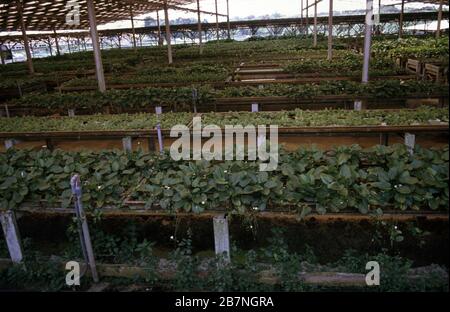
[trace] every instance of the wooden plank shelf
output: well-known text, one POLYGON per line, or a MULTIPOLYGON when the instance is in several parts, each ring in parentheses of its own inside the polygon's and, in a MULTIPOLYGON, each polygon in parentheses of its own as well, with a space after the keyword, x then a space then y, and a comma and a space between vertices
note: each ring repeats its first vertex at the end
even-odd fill
MULTIPOLYGON (((303 218, 304 221, 315 220, 324 222, 341 220, 350 221, 373 220, 396 220, 403 221, 421 219, 449 221, 449 212, 425 210, 417 211, 385 210, 382 215, 372 214, 363 214, 348 210, 337 213, 328 213, 324 214, 312 213, 303 218)), ((145 208, 145 203, 138 201, 125 201, 121 208, 108 206, 100 208, 104 217, 137 217, 141 216, 154 217, 168 217, 172 216, 183 217, 190 217, 200 219, 211 219, 215 216, 225 214, 240 215, 227 210, 226 208, 209 210, 198 214, 190 212, 180 212, 169 210, 163 210, 156 206, 149 208, 145 208)), ((44 202, 37 202, 33 203, 26 203, 14 210, 16 212, 47 215, 71 215, 75 213, 74 209, 51 206, 44 202)), ((287 207, 272 207, 264 211, 250 212, 252 216, 264 219, 285 219, 298 220, 298 215, 293 208, 287 207)), ((86 215, 92 215, 92 211, 87 210, 86 215)), ((314 207, 314 204, 309 203, 308 206, 314 207)), ((0 208, 0 212, 8 210, 0 208)))
MULTIPOLYGON (((376 133, 374 134, 387 133, 395 134, 402 133, 449 133, 449 124, 443 124, 441 125, 428 125, 406 126, 334 126, 312 127, 279 127, 278 131, 280 135, 286 134, 297 135, 306 134, 310 135, 335 134, 349 134, 356 133, 360 134, 369 133, 376 133)), ((142 138, 155 137, 158 132, 154 129, 146 130, 134 130, 94 131, 53 131, 31 132, 0 132, 0 138, 33 139, 41 140, 47 138, 62 139, 115 138, 129 137, 136 138, 142 138)), ((161 129, 163 135, 170 135, 170 129, 161 129)))
MULTIPOLYGON (((276 79, 272 80, 250 81, 230 81, 208 82, 190 82, 168 83, 147 83, 125 84, 107 84, 107 89, 115 89, 119 90, 128 89, 140 89, 154 87, 168 88, 179 87, 189 87, 197 84, 208 85, 217 88, 234 87, 252 85, 265 85, 278 83, 287 84, 303 84, 316 83, 328 81, 360 81, 360 76, 318 76, 312 72, 310 75, 303 75, 299 77, 295 77, 293 74, 285 73, 269 74, 267 75, 270 76, 277 75, 276 79)), ((62 86, 58 89, 62 92, 76 92, 91 91, 98 90, 96 85, 91 86, 62 86)), ((417 79, 415 75, 389 75, 387 76, 380 76, 372 77, 372 80, 390 80, 394 79, 409 80, 417 79)), ((241 79, 251 79, 251 75, 244 74, 241 79)), ((241 75, 239 72, 234 75, 241 75)))
MULTIPOLYGON (((285 96, 247 97, 237 97, 217 98, 208 103, 197 104, 197 112, 212 112, 247 111, 251 111, 251 104, 256 103, 260 105, 260 111, 274 111, 298 109, 320 110, 325 108, 344 109, 354 109, 354 100, 361 100, 366 102, 366 109, 383 109, 408 108, 407 100, 438 100, 435 106, 442 107, 448 105, 449 94, 410 94, 412 95, 401 97, 393 97, 388 99, 354 95, 332 95, 297 98, 285 96)), ((2 105, 0 112, 0 117, 9 115, 10 116, 48 116, 58 114, 63 115, 67 115, 67 109, 48 109, 36 107, 13 105, 2 105)), ((154 113, 155 105, 149 105, 145 107, 131 109, 118 107, 104 106, 97 111, 90 109, 84 109, 82 108, 74 110, 77 115, 91 115, 97 113, 111 114, 130 113, 141 113, 143 112, 154 113)), ((171 111, 180 112, 187 111, 193 111, 192 104, 180 105, 172 105, 164 104, 160 106, 166 111, 171 111)))

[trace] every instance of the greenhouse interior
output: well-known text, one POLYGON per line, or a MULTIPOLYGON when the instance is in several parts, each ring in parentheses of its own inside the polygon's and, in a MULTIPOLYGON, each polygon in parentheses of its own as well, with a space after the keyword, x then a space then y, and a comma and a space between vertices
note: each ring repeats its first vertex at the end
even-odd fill
POLYGON ((17 0, 0 2, 0 224, 0 291, 77 292, 449 292, 449 268, 449 1, 440 0, 263 0, 17 0))

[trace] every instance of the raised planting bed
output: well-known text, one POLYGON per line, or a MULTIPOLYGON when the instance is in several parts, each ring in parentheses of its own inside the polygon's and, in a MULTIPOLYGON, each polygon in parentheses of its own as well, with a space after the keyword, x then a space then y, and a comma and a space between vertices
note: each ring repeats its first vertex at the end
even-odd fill
POLYGON ((16 209, 31 201, 42 207, 53 207, 68 208, 73 197, 69 183, 72 174, 80 173, 83 190, 83 203, 86 209, 113 207, 126 209, 126 202, 145 202, 144 209, 158 209, 167 212, 189 212, 200 213, 220 210, 230 213, 260 212, 275 208, 297 212, 301 218, 313 212, 321 214, 347 212, 367 214, 386 211, 411 212, 433 211, 448 212, 448 147, 441 149, 428 149, 416 148, 413 155, 403 146, 398 145, 390 147, 378 146, 364 151, 359 146, 341 147, 325 152, 312 148, 300 149, 296 152, 280 151, 277 171, 259 172, 259 162, 253 161, 199 161, 175 161, 166 155, 137 152, 105 151, 99 153, 52 151, 45 150, 35 151, 13 150, 0 154, 1 163, 0 170, 0 205, 2 209, 16 209))
POLYGON ((22 97, 23 96, 32 93, 38 93, 47 92, 47 84, 43 79, 39 78, 37 79, 33 79, 29 81, 23 80, 24 79, 12 80, 10 79, 0 82, 0 102, 22 97))
MULTIPOLYGON (((287 84, 307 84, 331 81, 353 81, 358 82, 362 79, 360 73, 349 76, 332 76, 334 75, 323 76, 312 74, 308 74, 293 76, 292 74, 280 73, 275 74, 271 73, 252 72, 248 75, 248 73, 238 74, 240 80, 233 80, 218 82, 203 82, 202 85, 207 85, 216 88, 221 88, 254 85, 287 84)), ((170 83, 134 83, 112 84, 107 84, 107 89, 112 90, 142 89, 147 88, 163 88, 184 87, 188 87, 199 82, 184 82, 174 83, 170 83)), ((92 85, 78 86, 62 86, 58 88, 59 91, 64 92, 77 92, 94 91, 99 88, 93 83, 92 85)), ((414 75, 388 75, 371 77, 372 80, 412 80, 418 78, 414 75)))
POLYGON ((5 116, 8 109, 11 117, 15 114, 37 114, 41 115, 56 114, 66 115, 69 109, 74 109, 79 114, 100 112, 115 113, 153 111, 155 106, 163 106, 165 111, 194 111, 194 102, 199 112, 212 111, 250 110, 250 104, 255 103, 262 104, 262 110, 279 110, 297 108, 354 108, 354 100, 362 100, 368 102, 368 108, 390 108, 407 107, 405 101, 411 99, 438 99, 440 106, 444 106, 448 98, 448 86, 429 82, 410 80, 406 81, 392 80, 383 81, 379 80, 365 85, 358 82, 348 81, 323 81, 319 83, 293 85, 289 84, 270 84, 262 86, 245 86, 220 88, 215 89, 208 86, 198 86, 171 88, 155 88, 120 90, 109 90, 105 93, 95 92, 39 95, 27 96, 20 99, 6 103, 0 111, 5 116), (264 101, 275 104, 271 106, 264 105, 264 101), (198 91, 194 97, 194 87, 198 91))
MULTIPOLYGON (((370 137, 375 138, 364 143, 370 145, 389 144, 389 136, 394 139, 393 143, 401 143, 399 135, 416 135, 420 138, 419 145, 425 143, 429 146, 445 144, 449 132, 447 110, 423 107, 417 110, 361 111, 342 111, 338 110, 310 111, 299 110, 279 112, 241 113, 214 113, 198 114, 202 119, 202 125, 217 125, 223 129, 225 125, 277 125, 279 142, 287 144, 289 149, 296 148, 302 144, 317 142, 330 147, 337 141, 331 137, 339 137, 348 144, 352 142, 357 143, 370 137), (304 140, 305 136, 311 138, 312 142, 304 140)), ((92 143, 82 142, 87 140, 108 141, 120 139, 129 140, 129 144, 123 147, 131 149, 132 139, 148 139, 149 149, 154 151, 157 135, 156 126, 159 120, 163 138, 162 146, 168 148, 175 139, 169 137, 171 127, 175 125, 187 125, 193 134, 192 120, 193 114, 185 113, 168 113, 162 115, 158 118, 155 114, 119 115, 103 115, 68 117, 24 117, 4 118, 0 130, 0 138, 5 139, 5 146, 10 147, 17 141, 39 142, 46 140, 47 148, 53 148, 56 141, 63 142, 78 141, 78 146, 88 145, 92 147, 92 143)))

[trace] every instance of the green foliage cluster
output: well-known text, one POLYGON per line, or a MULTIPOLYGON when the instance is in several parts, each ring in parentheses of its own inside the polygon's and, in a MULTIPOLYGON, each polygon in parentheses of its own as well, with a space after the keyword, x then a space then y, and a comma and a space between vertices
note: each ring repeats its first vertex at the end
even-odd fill
POLYGON ((156 126, 159 122, 162 129, 169 129, 175 125, 188 125, 192 118, 192 113, 169 113, 160 114, 159 117, 155 114, 144 113, 134 114, 100 115, 95 115, 68 117, 14 117, 8 118, 4 117, 0 117, 0 132, 36 132, 59 131, 102 131, 125 130, 154 130, 156 126))
POLYGON ((202 114, 202 123, 218 125, 223 127, 226 125, 277 125, 280 127, 307 127, 330 126, 368 126, 375 125, 398 126, 421 125, 431 124, 448 123, 448 109, 427 107, 422 107, 415 110, 398 110, 394 111, 372 110, 352 111, 354 110, 335 110, 327 109, 319 111, 311 111, 298 109, 291 111, 269 112, 260 112, 256 113, 244 112, 229 112, 225 114, 217 113, 206 113, 202 114))
MULTIPOLYGON (((154 66, 141 68, 134 72, 129 72, 125 75, 121 74, 120 72, 116 75, 107 78, 107 85, 130 84, 140 84, 163 83, 185 83, 214 82, 225 81, 229 74, 229 70, 222 65, 214 64, 194 64, 181 67, 170 67, 154 66)), ((64 83, 63 86, 68 87, 93 86, 97 84, 97 81, 93 78, 77 78, 64 83)))
MULTIPOLYGON (((279 84, 268 85, 262 89, 255 86, 237 87, 227 87, 223 89, 215 89, 205 86, 197 88, 199 96, 198 104, 212 104, 215 99, 234 97, 252 97, 285 96, 295 99, 306 99, 321 96, 357 96, 367 98, 398 98, 416 95, 448 95, 448 86, 425 81, 410 80, 406 81, 396 80, 383 80, 381 81, 373 81, 364 85, 358 82, 348 81, 332 81, 299 85, 279 84)), ((154 88, 119 90, 109 90, 104 93, 92 92, 57 94, 29 95, 9 101, 7 105, 14 105, 25 107, 56 110, 69 109, 87 109, 93 111, 98 111, 108 105, 114 110, 121 109, 137 109, 160 105, 181 109, 192 104, 192 88, 186 87, 177 88, 154 88)))
MULTIPOLYGON (((408 126, 434 124, 448 124, 448 110, 443 108, 422 107, 416 110, 400 110, 394 111, 372 110, 357 111, 345 110, 334 110, 328 109, 321 111, 296 110, 290 111, 249 113, 249 112, 208 113, 202 114, 202 122, 206 125, 217 125, 223 127, 227 125, 277 125, 281 127, 306 127, 329 126, 375 126, 379 125, 392 126, 408 126)), ((147 130, 154 129, 158 121, 163 129, 169 129, 176 125, 188 125, 192 119, 193 113, 165 113, 161 115, 140 113, 136 114, 96 115, 68 117, 22 117, 0 118, 0 132, 31 132, 64 131, 103 131, 126 130, 147 130)))
POLYGON ((287 207, 299 213, 301 217, 313 211, 319 213, 336 212, 347 210, 363 213, 380 213, 384 210, 448 210, 448 147, 441 149, 423 149, 417 146, 412 156, 403 145, 378 146, 365 150, 356 145, 348 147, 338 147, 326 153, 314 148, 302 148, 295 152, 280 151, 278 169, 271 172, 260 172, 258 161, 230 161, 218 162, 196 161, 173 161, 169 155, 153 155, 138 151, 130 153, 119 151, 106 151, 98 153, 81 152, 9 150, 0 156, 0 204, 2 208, 13 209, 26 202, 47 201, 49 205, 68 207, 72 199, 69 181, 72 174, 79 173, 83 182, 83 200, 87 208, 101 208, 109 205, 122 208, 125 197, 145 202, 148 209, 157 207, 167 211, 180 211, 197 213, 220 208, 239 214, 262 211, 272 207, 287 207))
POLYGON ((413 37, 409 38, 389 40, 385 40, 375 41, 372 46, 372 50, 377 57, 403 58, 401 59, 413 58, 422 60, 431 59, 440 59, 448 64, 449 50, 449 40, 448 36, 444 36, 438 39, 432 38, 421 39, 413 37))
POLYGON ((358 96, 366 98, 399 98, 407 96, 420 95, 425 95, 448 94, 448 86, 443 84, 438 84, 427 81, 423 81, 409 80, 405 81, 399 80, 378 80, 363 84, 353 81, 331 81, 316 83, 296 85, 282 84, 274 84, 266 86, 262 89, 256 86, 236 87, 229 87, 222 90, 217 90, 215 98, 228 97, 243 97, 286 96, 295 99, 304 99, 313 98, 317 96, 338 96, 343 95, 354 96, 358 96))
MULTIPOLYGON (((284 66, 284 70, 290 73, 301 76, 301 75, 314 73, 321 76, 360 76, 362 71, 363 61, 362 57, 352 52, 348 52, 339 58, 329 61, 325 59, 303 59, 299 61, 293 61, 289 62, 284 66)), ((370 75, 373 76, 396 75, 405 74, 404 70, 397 67, 392 59, 388 58, 377 58, 371 60, 370 69, 370 75)))
POLYGON ((192 103, 192 88, 182 87, 179 88, 152 88, 140 89, 118 90, 109 90, 105 93, 95 92, 73 93, 62 94, 28 95, 18 99, 11 100, 8 105, 17 105, 23 107, 29 107, 43 109, 57 110, 78 109, 96 111, 100 111, 105 107, 110 107, 114 111, 122 109, 137 109, 148 108, 156 106, 183 107, 192 103))

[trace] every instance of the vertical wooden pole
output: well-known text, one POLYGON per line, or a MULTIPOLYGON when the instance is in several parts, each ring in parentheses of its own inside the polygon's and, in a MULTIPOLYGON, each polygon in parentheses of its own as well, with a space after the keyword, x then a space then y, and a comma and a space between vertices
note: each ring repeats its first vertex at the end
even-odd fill
POLYGON ((162 45, 161 34, 160 20, 159 15, 159 11, 156 12, 157 16, 157 32, 158 42, 158 46, 161 46, 162 45))
POLYGON ((230 40, 231 40, 231 28, 230 21, 229 4, 229 0, 226 0, 227 8, 227 39, 230 40))
POLYGON ((214 237, 215 245, 215 251, 216 255, 224 255, 225 262, 230 262, 230 246, 229 237, 228 218, 223 215, 218 215, 213 218, 214 237))
POLYGON ((29 72, 32 76, 35 73, 30 47, 28 39, 26 32, 26 28, 24 19, 23 14, 23 10, 22 1, 17 0, 19 1, 16 1, 18 10, 19 10, 19 15, 21 27, 22 35, 24 43, 24 46, 27 58, 27 61, 29 72))
POLYGON ((3 48, 3 44, 0 44, 0 54, 1 64, 4 65, 5 65, 5 58, 4 56, 2 46, 3 48))
POLYGON ((309 4, 308 0, 306 0, 306 35, 309 35, 309 10, 308 6, 309 8, 309 4))
POLYGON ((371 51, 372 32, 373 0, 366 0, 366 13, 365 26, 364 49, 363 63, 362 78, 362 83, 367 83, 369 80, 369 70, 371 51))
POLYGON ((171 64, 173 63, 172 50, 171 43, 171 39, 170 22, 168 12, 167 0, 164 3, 165 24, 166 34, 167 49, 168 57, 168 63, 171 64))
POLYGON ((21 262, 23 258, 23 254, 20 236, 19 232, 14 213, 14 212, 9 210, 7 211, 0 211, 0 220, 7 245, 10 256, 13 263, 17 263, 21 262))
POLYGON ((70 37, 68 34, 67 38, 67 42, 68 50, 69 54, 71 54, 70 39, 70 37))
POLYGON ((197 0, 197 7, 198 23, 198 27, 199 45, 199 53, 200 55, 203 54, 202 37, 203 37, 202 34, 201 17, 200 6, 200 2, 201 1, 197 0))
POLYGON ((315 1, 314 6, 314 29, 313 46, 316 47, 317 47, 317 1, 315 1))
POLYGON ((303 34, 303 0, 301 0, 301 5, 300 3, 301 7, 300 22, 300 34, 303 34))
POLYGON ((437 25, 436 36, 437 40, 440 36, 441 26, 442 17, 443 1, 444 0, 440 0, 439 6, 438 17, 437 25))
POLYGON ((60 51, 58 39, 57 34, 55 28, 53 28, 54 37, 55 39, 55 43, 58 57, 60 55, 60 51))
POLYGON ((403 34, 403 23, 404 7, 404 2, 405 4, 404 0, 402 0, 401 5, 401 9, 399 23, 399 38, 402 38, 403 34))
POLYGON ((48 37, 47 41, 49 49, 50 56, 53 56, 52 47, 51 39, 52 38, 48 37))
POLYGON ((218 16, 218 7, 217 0, 215 0, 215 9, 216 25, 216 33, 217 41, 221 40, 220 39, 219 25, 218 16))
POLYGON ((329 9, 328 28, 328 53, 327 57, 328 61, 331 61, 333 57, 333 12, 333 0, 329 0, 329 9))
POLYGON ((89 17, 90 31, 92 42, 93 49, 96 68, 96 75, 98 83, 99 91, 104 93, 106 90, 106 86, 103 67, 101 53, 99 44, 99 40, 97 30, 97 24, 95 10, 93 0, 87 0, 88 15, 89 17))
POLYGON ((132 7, 130 5, 130 15, 132 28, 132 32, 133 46, 134 50, 137 51, 136 39, 136 35, 134 23, 134 19, 132 7))
POLYGON ((381 0, 379 0, 378 3, 378 10, 379 24, 377 28, 377 34, 380 35, 381 35, 381 0))

